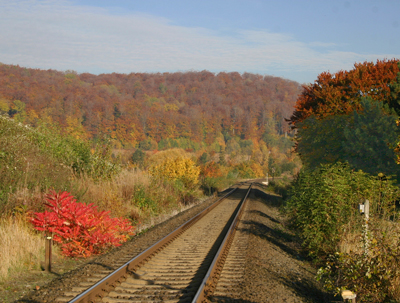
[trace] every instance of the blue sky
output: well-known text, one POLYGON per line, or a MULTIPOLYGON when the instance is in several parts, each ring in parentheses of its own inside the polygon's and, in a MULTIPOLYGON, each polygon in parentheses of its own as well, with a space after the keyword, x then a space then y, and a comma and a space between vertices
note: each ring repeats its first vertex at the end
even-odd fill
POLYGON ((201 0, 116 0, 112 1, 100 0, 0 0, 0 62, 41 69, 74 70, 78 72, 107 73, 198 71, 207 70, 215 73, 236 71, 278 76, 304 83, 313 83, 319 73, 326 71, 335 72, 342 69, 351 69, 355 62, 372 61, 379 59, 400 58, 400 1, 396 0, 330 0, 245 0, 201 0))

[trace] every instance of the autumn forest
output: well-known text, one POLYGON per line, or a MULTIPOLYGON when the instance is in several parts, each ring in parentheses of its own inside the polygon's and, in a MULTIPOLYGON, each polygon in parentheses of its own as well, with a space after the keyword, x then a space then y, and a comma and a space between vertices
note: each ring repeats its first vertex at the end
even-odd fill
POLYGON ((57 124, 66 132, 77 138, 94 140, 106 136, 111 139, 114 147, 128 149, 138 147, 145 149, 162 149, 170 147, 181 147, 185 149, 198 150, 205 145, 213 145, 216 152, 221 151, 233 136, 245 140, 266 141, 271 140, 271 136, 283 135, 291 130, 285 121, 292 113, 297 97, 301 91, 301 86, 296 82, 276 77, 234 72, 214 74, 208 71, 147 74, 143 73, 94 75, 88 73, 78 74, 73 71, 37 70, 2 64, 0 68, 0 112, 7 113, 17 121, 36 126, 39 120, 57 124))

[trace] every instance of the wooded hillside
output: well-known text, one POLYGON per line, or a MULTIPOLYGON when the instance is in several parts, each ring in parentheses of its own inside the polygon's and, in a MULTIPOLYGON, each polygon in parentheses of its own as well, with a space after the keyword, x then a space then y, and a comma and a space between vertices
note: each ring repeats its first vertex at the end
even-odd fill
POLYGON ((93 75, 88 73, 78 74, 72 71, 62 72, 51 70, 28 69, 17 66, 1 64, 0 69, 0 113, 7 113, 17 121, 35 126, 39 120, 58 124, 66 132, 78 138, 95 140, 104 136, 111 138, 114 146, 120 148, 130 148, 139 146, 144 149, 151 149, 151 144, 167 148, 177 146, 190 149, 199 149, 203 143, 221 145, 222 134, 226 143, 232 137, 260 140, 268 141, 271 135, 280 135, 290 130, 284 119, 290 117, 293 111, 293 107, 302 87, 296 82, 276 77, 246 73, 242 75, 236 72, 214 74, 208 71, 194 72, 159 73, 155 74, 142 73, 93 75), (173 140, 180 138, 180 143, 173 140))

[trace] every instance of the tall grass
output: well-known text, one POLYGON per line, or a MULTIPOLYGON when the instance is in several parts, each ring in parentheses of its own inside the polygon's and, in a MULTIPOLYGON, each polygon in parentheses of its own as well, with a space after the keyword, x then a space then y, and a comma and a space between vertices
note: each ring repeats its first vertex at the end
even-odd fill
POLYGON ((34 232, 27 222, 25 216, 13 216, 6 218, 0 218, 0 258, 1 262, 0 271, 0 282, 5 281, 9 275, 19 271, 25 271, 31 269, 38 269, 40 262, 44 255, 45 241, 43 237, 34 232))
POLYGON ((93 203, 103 210, 111 211, 111 216, 122 216, 127 217, 134 222, 144 221, 148 220, 152 217, 177 209, 191 201, 196 197, 200 196, 199 191, 189 191, 183 187, 177 182, 170 182, 163 180, 154 180, 147 172, 137 169, 124 169, 118 175, 114 177, 112 181, 106 180, 94 182, 91 178, 82 178, 78 188, 76 190, 76 197, 79 201, 87 203, 93 203))

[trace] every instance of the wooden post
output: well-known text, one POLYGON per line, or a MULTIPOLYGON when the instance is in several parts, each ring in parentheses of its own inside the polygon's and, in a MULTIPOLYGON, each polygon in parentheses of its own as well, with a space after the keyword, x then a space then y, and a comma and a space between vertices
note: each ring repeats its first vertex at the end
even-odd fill
POLYGON ((51 268, 52 250, 52 239, 51 235, 47 234, 46 236, 45 249, 45 271, 47 272, 51 272, 51 268))

